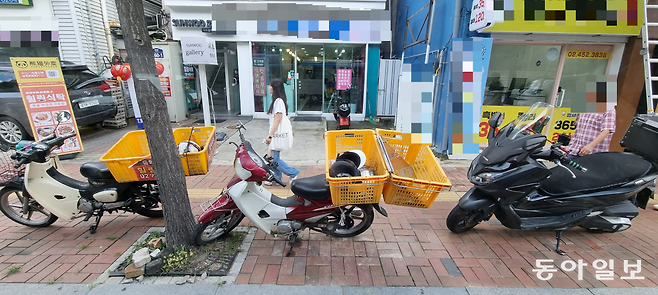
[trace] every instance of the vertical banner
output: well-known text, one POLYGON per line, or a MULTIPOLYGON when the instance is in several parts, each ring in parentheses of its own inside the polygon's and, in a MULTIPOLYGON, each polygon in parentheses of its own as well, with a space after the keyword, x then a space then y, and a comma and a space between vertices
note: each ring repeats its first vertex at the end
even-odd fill
POLYGON ((352 74, 352 70, 350 69, 337 69, 336 85, 336 89, 339 90, 344 90, 349 89, 351 88, 352 74))
POLYGON ((171 97, 171 90, 170 77, 160 76, 159 78, 162 91, 165 97, 171 97))
POLYGON ((58 58, 52 57, 11 57, 11 62, 24 103, 34 136, 38 141, 53 134, 60 136, 72 133, 78 134, 66 140, 60 149, 54 151, 59 154, 65 154, 79 152, 83 150, 82 144, 66 87, 58 58), (55 120, 61 113, 63 120, 59 123, 55 120))
POLYGON ((267 87, 265 79, 265 67, 261 67, 255 66, 253 67, 254 75, 254 95, 257 96, 266 96, 267 94, 267 87))
POLYGON ((480 151, 480 119, 482 112, 482 106, 485 88, 485 81, 488 73, 489 63, 493 41, 493 38, 460 38, 452 40, 452 50, 450 58, 451 79, 450 88, 452 99, 451 107, 452 135, 451 139, 452 143, 450 152, 457 158, 463 157, 468 159, 467 155, 477 155, 480 151))

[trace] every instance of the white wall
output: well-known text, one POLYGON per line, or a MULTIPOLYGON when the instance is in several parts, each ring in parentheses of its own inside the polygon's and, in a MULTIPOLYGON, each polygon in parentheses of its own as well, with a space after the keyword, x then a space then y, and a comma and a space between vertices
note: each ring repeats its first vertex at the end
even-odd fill
POLYGON ((58 25, 57 20, 53 15, 51 8, 51 4, 50 0, 34 0, 34 6, 10 5, 0 5, 0 31, 50 31, 57 30, 58 25))
POLYGON ((211 6, 212 4, 233 3, 252 3, 256 2, 265 3, 299 3, 321 5, 329 7, 334 7, 372 9, 385 9, 386 4, 386 0, 330 0, 326 1, 318 0, 299 0, 295 1, 285 0, 227 0, 223 1, 209 0, 162 0, 163 4, 170 7, 177 6, 196 7, 200 6, 205 7, 211 6))

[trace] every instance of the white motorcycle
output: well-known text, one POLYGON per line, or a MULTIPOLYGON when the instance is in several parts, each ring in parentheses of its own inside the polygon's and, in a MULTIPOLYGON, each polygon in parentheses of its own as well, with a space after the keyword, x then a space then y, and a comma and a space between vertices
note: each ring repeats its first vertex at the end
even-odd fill
MULTIPOLYGON (((0 210, 9 218, 18 223, 33 227, 47 227, 60 218, 66 220, 82 217, 87 222, 92 216, 96 216, 95 224, 89 227, 92 234, 96 231, 103 213, 122 210, 153 218, 163 217, 157 185, 155 181, 147 181, 120 183, 116 181, 106 165, 101 162, 84 163, 80 168, 80 173, 87 178, 87 183, 69 177, 62 168, 58 156, 50 153, 76 134, 72 133, 58 136, 54 133, 40 141, 19 143, 17 151, 10 157, 18 162, 13 166, 15 178, 9 179, 0 185, 4 186, 0 191, 0 210), (24 177, 22 170, 24 164, 24 177)), ((57 117, 59 123, 64 117, 57 117)))

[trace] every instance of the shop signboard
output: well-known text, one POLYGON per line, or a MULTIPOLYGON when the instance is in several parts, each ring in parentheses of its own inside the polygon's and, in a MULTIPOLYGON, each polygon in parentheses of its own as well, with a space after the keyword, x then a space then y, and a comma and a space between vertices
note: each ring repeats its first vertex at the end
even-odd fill
MULTIPOLYGON (((499 111, 505 115, 503 122, 499 129, 516 119, 522 114, 526 112, 530 107, 526 106, 483 106, 483 110, 480 121, 479 128, 479 135, 480 143, 487 143, 487 135, 490 129, 488 121, 492 114, 499 111)), ((573 136, 576 128, 575 121, 577 117, 577 114, 571 112, 570 108, 555 108, 553 112, 551 127, 548 132, 548 139, 552 141, 557 140, 559 134, 564 133, 573 136)))
POLYGON ((33 6, 33 0, 0 0, 0 5, 4 4, 11 5, 20 5, 29 6, 33 6))
POLYGON ((77 135, 66 140, 60 149, 54 151, 59 154, 65 154, 79 152, 83 150, 82 144, 74 116, 58 58, 52 57, 11 57, 11 62, 35 139, 40 140, 54 133, 58 136, 74 133, 77 135), (61 112, 64 119, 60 124, 55 119, 61 112))
POLYGON ((185 64, 208 64, 217 65, 217 56, 215 42, 213 39, 206 37, 180 37, 183 62, 185 64))
MULTIPOLYGON (((468 27, 472 30, 483 30, 487 32, 560 33, 629 35, 635 36, 639 34, 644 21, 644 1, 630 0, 600 0, 594 1, 590 0, 584 1, 557 0, 547 1, 523 0, 503 0, 495 2, 484 14, 484 20, 492 23, 492 27, 484 28, 468 27)), ((471 19, 479 19, 478 14, 473 10, 471 19)), ((474 0, 474 8, 481 0, 474 0)))
POLYGON ((482 30, 489 27, 493 24, 493 12, 494 14, 493 5, 493 0, 473 0, 473 6, 471 12, 471 16, 469 24, 469 30, 474 31, 478 30, 482 30))
POLYGON ((344 90, 349 89, 351 88, 352 76, 352 70, 350 69, 337 69, 336 85, 336 89, 339 90, 344 90))

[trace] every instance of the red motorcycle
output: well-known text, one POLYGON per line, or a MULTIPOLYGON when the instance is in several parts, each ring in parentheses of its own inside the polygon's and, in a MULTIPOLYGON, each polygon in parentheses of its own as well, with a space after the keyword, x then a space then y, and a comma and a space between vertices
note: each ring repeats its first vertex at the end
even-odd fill
POLYGON ((300 178, 293 181, 290 186, 294 196, 284 198, 274 195, 261 185, 263 181, 275 182, 284 187, 286 186, 271 169, 277 165, 272 158, 266 156, 262 158, 254 151, 250 143, 245 140, 241 130, 246 128, 240 123, 237 127, 241 141, 240 145, 230 142, 236 146, 236 154, 234 162, 235 175, 221 194, 201 205, 204 211, 199 217, 194 232, 194 238, 197 245, 207 244, 225 235, 237 226, 245 216, 266 233, 287 236, 291 246, 289 256, 296 238, 301 231, 307 228, 336 237, 351 237, 362 233, 370 227, 374 218, 374 209, 384 216, 388 216, 386 211, 377 204, 333 205, 330 188, 323 174, 306 178, 300 178))

